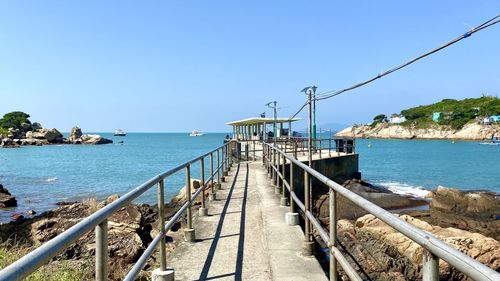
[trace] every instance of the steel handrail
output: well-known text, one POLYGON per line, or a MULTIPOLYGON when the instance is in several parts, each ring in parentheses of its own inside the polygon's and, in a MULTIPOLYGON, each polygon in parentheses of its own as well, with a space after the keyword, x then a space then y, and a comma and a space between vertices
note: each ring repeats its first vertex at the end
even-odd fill
MULTIPOLYGON (((121 197, 97 211, 42 245, 33 251, 11 264, 4 268, 0 272, 0 281, 21 280, 39 268, 80 238, 104 221, 114 213, 137 198, 145 192, 169 176, 214 153, 229 146, 228 142, 200 156, 196 157, 154 177, 133 189, 121 197)), ((227 159, 224 159, 211 176, 211 180, 217 172, 227 163, 227 159)), ((188 205, 177 212, 174 216, 178 218, 182 213, 191 203, 186 201, 188 205)))
POLYGON ((500 274, 483 264, 447 244, 428 232, 422 230, 411 224, 404 221, 398 217, 342 186, 303 163, 288 155, 278 148, 271 144, 266 144, 271 148, 318 180, 356 205, 360 207, 395 229, 427 250, 436 256, 442 259, 469 277, 475 280, 500 280, 500 274))

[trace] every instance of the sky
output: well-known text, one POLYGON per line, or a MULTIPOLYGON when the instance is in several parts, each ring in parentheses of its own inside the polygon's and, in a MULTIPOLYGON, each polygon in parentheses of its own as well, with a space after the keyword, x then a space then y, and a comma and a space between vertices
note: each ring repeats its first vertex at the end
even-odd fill
MULTIPOLYGON (((269 117, 272 113, 264 104, 277 100, 280 116, 291 116, 305 102, 306 96, 299 91, 307 86, 316 85, 318 93, 347 87, 419 55, 456 37, 500 12, 500 2, 496 0, 472 1, 458 0, 430 1, 304 1, 59 1, 0 1, 0 115, 17 110, 31 114, 31 120, 67 132, 76 124, 85 131, 109 132, 120 128, 128 132, 184 132, 195 130, 207 132, 230 131, 225 122, 255 116, 265 111, 269 117)), ((411 66, 364 87, 317 104, 317 127, 335 124, 369 123, 375 115, 396 113, 406 108, 436 102, 446 98, 458 99, 500 94, 500 24, 497 24, 411 66)), ((307 127, 306 122, 302 121, 294 128, 307 127)), ((307 118, 305 110, 298 117, 307 118)))

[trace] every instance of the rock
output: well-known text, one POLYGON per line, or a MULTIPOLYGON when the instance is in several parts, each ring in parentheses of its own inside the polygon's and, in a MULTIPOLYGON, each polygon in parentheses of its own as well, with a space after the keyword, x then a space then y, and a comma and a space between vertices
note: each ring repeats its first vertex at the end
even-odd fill
POLYGON ((33 131, 40 130, 42 129, 42 125, 40 123, 36 122, 34 122, 31 126, 33 131))
POLYGON ((17 206, 17 201, 10 193, 6 188, 5 189, 1 183, 0 185, 0 208, 4 208, 15 207, 17 206))
POLYGON ((113 143, 113 141, 109 139, 104 138, 99 135, 91 134, 83 134, 80 139, 82 144, 88 144, 92 145, 105 144, 113 143))
POLYGON ((26 134, 26 139, 33 139, 33 131, 27 131, 26 134))
POLYGON ((26 132, 27 131, 31 130, 32 129, 32 125, 30 123, 24 122, 22 124, 21 122, 21 126, 20 124, 22 130, 26 132))
POLYGON ((13 213, 12 215, 11 213, 11 220, 14 222, 18 222, 24 219, 24 216, 21 214, 17 213, 13 213))
POLYGON ((495 218, 496 215, 500 213, 500 200, 496 198, 493 194, 486 192, 465 192, 450 188, 439 186, 436 191, 431 194, 432 200, 430 206, 432 210, 434 210, 446 213, 453 213, 462 216, 466 216, 476 218, 480 217, 485 218, 495 218))
POLYGON ((44 138, 50 143, 57 143, 62 141, 63 136, 57 129, 53 128, 53 129, 46 130, 48 129, 43 129, 42 132, 45 132, 44 138))
POLYGON ((31 216, 35 215, 37 212, 34 210, 29 210, 25 213, 31 216))
MULTIPOLYGON (((357 194, 383 208, 389 210, 406 208, 427 205, 428 201, 424 199, 396 194, 386 189, 380 188, 362 180, 355 179, 351 179, 345 181, 342 185, 357 194)), ((367 212, 350 201, 341 196, 338 196, 338 203, 337 214, 338 218, 354 219, 367 214, 367 212)), ((328 221, 329 213, 329 196, 327 192, 323 193, 314 202, 314 209, 319 216, 320 220, 325 223, 328 221)))
MULTIPOLYGON (((347 221, 339 221, 339 239, 348 252, 363 266, 364 271, 368 273, 373 280, 418 280, 422 278, 422 260, 423 252, 422 247, 383 222, 371 215, 366 215, 356 220, 354 224, 347 221)), ((436 226, 406 215, 400 215, 399 218, 438 237, 455 248, 497 271, 500 270, 500 242, 480 234, 454 228, 444 228, 436 226)), ((439 264, 440 280, 468 280, 464 275, 441 260, 439 264)))
POLYGON ((395 139, 449 139, 472 140, 490 140, 494 134, 500 132, 500 125, 466 124, 461 130, 455 130, 449 127, 436 125, 421 129, 408 126, 397 125, 388 123, 380 123, 373 127, 366 125, 353 126, 342 130, 335 135, 341 137, 368 138, 395 139))
POLYGON ((69 141, 75 141, 80 138, 81 138, 83 134, 82 133, 81 128, 75 126, 75 127, 72 128, 70 134, 68 138, 69 141))

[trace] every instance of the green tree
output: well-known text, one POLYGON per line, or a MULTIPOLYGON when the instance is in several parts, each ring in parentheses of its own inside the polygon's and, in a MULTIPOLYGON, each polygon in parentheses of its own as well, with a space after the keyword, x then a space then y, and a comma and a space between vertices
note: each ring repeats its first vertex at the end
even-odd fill
POLYGON ((5 128, 3 129, 14 128, 20 128, 22 123, 27 123, 31 124, 30 120, 28 118, 31 116, 21 111, 16 111, 5 114, 1 120, 0 118, 0 127, 5 128))
POLYGON ((376 122, 381 122, 385 120, 386 119, 386 115, 384 114, 380 114, 376 116, 372 119, 376 122))

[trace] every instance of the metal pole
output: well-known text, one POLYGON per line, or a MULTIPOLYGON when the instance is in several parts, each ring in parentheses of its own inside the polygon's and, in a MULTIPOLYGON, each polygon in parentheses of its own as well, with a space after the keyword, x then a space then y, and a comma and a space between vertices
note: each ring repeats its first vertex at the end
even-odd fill
POLYGON ((283 206, 287 206, 288 202, 288 199, 286 194, 285 177, 285 165, 286 159, 284 153, 282 156, 281 170, 282 176, 282 182, 281 192, 280 205, 283 206))
MULTIPOLYGON (((305 215, 305 234, 304 232, 305 238, 304 243, 303 254, 306 256, 311 256, 312 254, 311 228, 311 224, 309 219, 307 215, 305 215)), ((306 212, 310 211, 311 208, 310 203, 310 182, 309 175, 306 170, 305 172, 304 170, 304 192, 305 210, 306 212)))
POLYGON ((330 226, 329 224, 330 244, 330 281, 338 281, 338 274, 337 263, 335 258, 333 254, 333 248, 336 247, 337 233, 337 213, 336 209, 337 205, 337 201, 336 192, 331 188, 329 188, 329 218, 330 226))
POLYGON ((295 213, 295 203, 292 196, 291 195, 294 191, 294 165, 292 161, 290 161, 290 173, 289 177, 290 193, 290 211, 291 213, 295 213))
POLYGON ((97 281, 102 281, 107 280, 108 276, 108 222, 106 218, 99 224, 95 227, 96 241, 96 253, 95 268, 96 274, 95 272, 95 277, 97 281))
POLYGON ((216 151, 217 169, 217 184, 219 190, 221 187, 221 180, 220 163, 220 155, 219 150, 216 151))
MULTIPOLYGON (((161 232, 165 231, 165 224, 164 203, 164 181, 162 178, 158 183, 158 191, 157 189, 158 195, 158 203, 159 225, 159 231, 161 232)), ((166 265, 167 267, 166 258, 166 247, 165 238, 162 238, 160 244, 160 271, 166 271, 166 265)))
POLYGON ((438 281, 439 279, 439 258, 434 255, 425 249, 423 251, 423 280, 426 281, 438 281))
POLYGON ((206 208, 205 195, 205 175, 204 162, 204 158, 201 158, 200 161, 200 173, 201 183, 200 188, 202 188, 202 208, 206 208))
POLYGON ((189 200, 189 207, 187 208, 186 215, 187 225, 187 229, 192 229, 192 205, 191 207, 192 202, 191 195, 192 195, 191 190, 191 186, 190 169, 190 165, 187 165, 186 168, 186 174, 185 172, 186 178, 186 198, 188 202, 189 200))
POLYGON ((214 187, 214 164, 213 157, 213 153, 214 152, 210 153, 210 166, 211 184, 210 182, 212 198, 215 199, 214 196, 215 196, 214 187))

